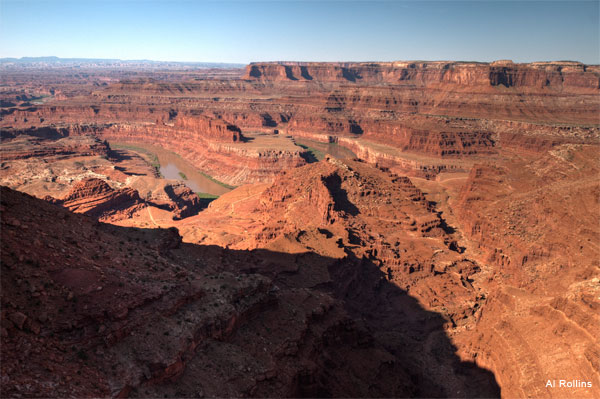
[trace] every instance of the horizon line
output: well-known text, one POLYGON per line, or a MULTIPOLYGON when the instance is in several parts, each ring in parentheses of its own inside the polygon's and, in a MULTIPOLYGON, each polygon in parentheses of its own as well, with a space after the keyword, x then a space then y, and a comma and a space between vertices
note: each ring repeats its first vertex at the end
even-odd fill
POLYGON ((488 64, 506 62, 504 63, 525 64, 548 63, 575 63, 592 66, 598 66, 599 64, 587 64, 578 60, 569 60, 565 59, 528 61, 521 62, 512 60, 507 58, 501 58, 491 61, 462 60, 452 59, 406 59, 384 60, 352 60, 334 61, 290 60, 267 60, 261 61, 239 62, 213 61, 180 61, 170 60, 140 59, 103 58, 89 57, 61 57, 50 55, 44 56, 24 56, 18 57, 4 56, 0 56, 0 61, 4 62, 10 60, 23 61, 39 59, 71 60, 114 62, 114 61, 127 62, 169 63, 182 64, 213 64, 242 65, 246 66, 254 64, 267 63, 278 63, 282 64, 287 63, 384 63, 407 62, 445 62, 468 63, 475 63, 488 64))

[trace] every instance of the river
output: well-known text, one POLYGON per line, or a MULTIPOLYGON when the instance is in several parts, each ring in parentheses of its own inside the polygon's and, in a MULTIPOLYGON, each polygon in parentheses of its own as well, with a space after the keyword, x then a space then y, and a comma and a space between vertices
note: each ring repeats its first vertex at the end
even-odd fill
POLYGON ((160 165, 159 171, 165 179, 170 179, 177 180, 182 182, 195 192, 217 195, 221 195, 232 190, 210 179, 187 161, 178 155, 174 153, 157 146, 137 142, 133 143, 125 142, 111 142, 110 144, 126 146, 129 150, 133 151, 137 148, 144 150, 155 155, 160 165))
MULTIPOLYGON (((323 155, 328 154, 337 159, 354 158, 357 156, 350 150, 338 144, 334 143, 325 143, 300 137, 293 137, 296 144, 305 146, 316 150, 323 154, 323 155)), ((321 158, 318 155, 317 158, 321 158)))

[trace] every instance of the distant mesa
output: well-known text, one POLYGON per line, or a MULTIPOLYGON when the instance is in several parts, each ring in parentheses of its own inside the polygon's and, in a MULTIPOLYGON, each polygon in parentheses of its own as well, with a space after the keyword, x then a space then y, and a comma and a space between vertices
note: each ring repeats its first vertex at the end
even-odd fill
POLYGON ((600 66, 567 61, 529 63, 429 61, 361 62, 262 62, 246 65, 42 58, 0 61, 0 170, 1 346, 2 397, 337 397, 600 397, 599 350, 600 180, 600 66), (591 387, 560 391, 546 386, 546 378, 585 379, 591 387), (192 186, 199 175, 210 184, 192 186))
POLYGON ((209 62, 187 62, 165 61, 141 60, 102 59, 88 58, 61 58, 54 56, 48 56, 44 57, 0 58, 0 68, 12 65, 27 66, 62 66, 71 65, 94 66, 117 67, 139 67, 143 66, 154 67, 183 67, 206 68, 243 68, 245 64, 209 62))
POLYGON ((466 85, 476 87, 495 86, 501 84, 507 87, 517 86, 523 88, 538 88, 552 86, 557 88, 600 87, 600 66, 587 66, 578 62, 565 61, 516 64, 510 60, 501 60, 490 63, 442 61, 386 62, 357 62, 351 63, 327 62, 261 62, 248 64, 243 79, 266 81, 285 81, 348 82, 366 84, 415 84, 421 86, 438 85, 466 85))

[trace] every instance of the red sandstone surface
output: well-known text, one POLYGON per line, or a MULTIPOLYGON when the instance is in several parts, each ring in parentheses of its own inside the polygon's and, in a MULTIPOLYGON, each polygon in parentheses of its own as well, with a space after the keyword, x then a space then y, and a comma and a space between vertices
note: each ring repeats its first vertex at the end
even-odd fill
MULTIPOLYGON (((496 394, 491 373, 473 367, 452 354, 453 348, 441 329, 445 319, 422 308, 420 304, 394 284, 390 284, 370 260, 352 255, 331 258, 317 253, 294 254, 271 251, 233 251, 214 246, 183 245, 176 229, 138 229, 99 224, 87 216, 74 214, 43 201, 2 188, 3 268, 2 355, 7 361, 2 362, 3 396, 25 395, 30 396, 104 395, 197 397, 202 396, 417 396, 454 395, 463 391, 475 396, 496 394), (27 247, 17 245, 34 229, 40 237, 27 247), (401 323, 394 313, 400 308, 405 315, 401 323), (450 385, 437 382, 443 377, 452 379, 450 385), (429 348, 427 337, 437 346, 429 348)), ((322 230, 324 242, 332 234, 322 230)))
MULTIPOLYGON (((160 80, 141 77, 90 88, 86 94, 74 94, 63 98, 49 97, 36 105, 4 107, 0 124, 4 136, 11 137, 22 132, 38 135, 49 131, 57 135, 90 134, 107 138, 158 144, 180 154, 198 167, 230 184, 271 181, 278 172, 303 164, 301 149, 291 150, 284 145, 256 146, 242 139, 247 132, 274 132, 338 143, 364 155, 373 163, 385 162, 404 174, 432 178, 442 171, 466 171, 477 160, 498 154, 505 146, 534 151, 543 150, 562 143, 598 143, 598 109, 600 105, 599 67, 567 62, 523 64, 508 63, 395 62, 391 63, 283 63, 250 64, 243 79, 182 79, 181 75, 160 80), (464 165, 455 165, 458 157, 464 165), (377 147, 384 144, 387 151, 377 147)), ((68 84, 51 80, 45 87, 45 91, 67 90, 68 84)), ((28 80, 22 74, 7 75, 6 82, 28 80)))
POLYGON ((2 297, 2 396, 257 397, 600 397, 600 178, 600 68, 571 62, 516 64, 504 61, 493 63, 425 62, 363 63, 253 63, 243 71, 199 75, 191 71, 122 72, 90 69, 86 79, 66 71, 9 70, 2 74, 0 134, 2 297), (190 165, 220 181, 240 186, 208 204, 180 181, 161 179, 149 154, 126 148, 113 148, 105 141, 153 144, 178 154, 190 165), (294 144, 309 139, 344 147, 357 155, 355 159, 337 159, 294 144), (550 388, 548 379, 591 382, 591 387, 550 388))

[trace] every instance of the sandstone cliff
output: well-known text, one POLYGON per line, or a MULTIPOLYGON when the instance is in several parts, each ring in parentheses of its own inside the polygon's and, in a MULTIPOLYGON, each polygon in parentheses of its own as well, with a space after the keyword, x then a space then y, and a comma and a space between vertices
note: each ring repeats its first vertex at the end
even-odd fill
POLYGON ((555 62, 523 64, 515 64, 511 62, 477 63, 437 61, 432 62, 416 61, 410 62, 365 63, 302 63, 290 62, 268 63, 252 63, 246 67, 245 79, 270 81, 291 80, 298 80, 322 82, 346 82, 372 84, 382 83, 397 84, 412 84, 420 86, 439 85, 463 85, 482 88, 499 86, 533 90, 540 90, 546 88, 557 90, 594 92, 600 89, 600 69, 595 66, 588 66, 575 62, 555 62))
MULTIPOLYGON (((64 136, 68 134, 106 134, 115 139, 119 136, 143 142, 148 139, 159 145, 171 144, 170 150, 180 152, 208 174, 233 185, 249 182, 270 181, 282 171, 303 163, 299 154, 292 152, 281 153, 275 148, 266 148, 259 154, 251 145, 239 146, 247 133, 280 133, 346 143, 346 139, 359 137, 394 148, 399 152, 427 156, 434 160, 420 160, 416 169, 408 171, 406 159, 397 163, 406 173, 433 178, 440 170, 460 171, 449 163, 436 161, 440 158, 459 158, 476 162, 481 158, 499 153, 499 147, 510 147, 517 151, 546 149, 562 143, 598 144, 599 140, 598 110, 600 106, 599 67, 571 62, 516 64, 505 61, 493 63, 437 62, 419 62, 381 63, 258 63, 248 65, 246 79, 183 80, 169 76, 160 81, 142 77, 97 87, 80 97, 55 98, 42 104, 9 107, 2 109, 0 124, 3 137, 14 137, 19 134, 64 136), (419 170, 422 165, 430 171, 425 174, 419 170)), ((382 152, 370 146, 368 152, 382 158, 382 152)))
POLYGON ((125 188, 116 190, 110 187, 105 181, 95 178, 89 178, 74 184, 70 193, 65 197, 60 199, 46 198, 50 202, 61 205, 70 210, 78 213, 82 213, 101 220, 117 220, 130 217, 135 212, 145 205, 138 192, 130 188, 125 188))
POLYGON ((267 397, 334 396, 357 397, 452 396, 465 391, 470 396, 497 396, 497 386, 488 372, 459 361, 441 327, 445 320, 381 279, 381 273, 365 258, 332 259, 316 254, 295 255, 264 250, 238 251, 182 243, 176 229, 138 229, 99 224, 89 218, 3 187, 2 194, 2 350, 2 396, 91 396, 150 397, 246 396, 267 397), (423 358, 422 342, 415 327, 437 344, 423 358), (29 242, 29 230, 35 230, 40 239, 29 242), (387 320, 387 325, 374 325, 374 320, 387 320), (393 297, 392 308, 383 306, 393 297))
MULTIPOLYGON (((303 165, 305 161, 302 157, 303 150, 297 146, 291 149, 272 148, 262 148, 251 143, 246 144, 230 137, 231 130, 218 130, 214 133, 219 138, 215 140, 211 139, 211 132, 200 130, 163 125, 147 124, 142 126, 138 125, 121 124, 111 126, 105 129, 100 130, 95 134, 105 139, 123 142, 141 142, 158 146, 176 153, 202 171, 222 182, 232 185, 254 182, 269 181, 283 170, 303 165)), ((242 137, 238 133, 235 137, 242 137)))
POLYGON ((522 396, 524 391, 536 396, 553 396, 556 391, 536 381, 547 381, 546 375, 561 375, 560 379, 592 382, 592 389, 578 387, 568 390, 568 396, 595 397, 600 381, 598 328, 599 286, 598 243, 600 239, 598 204, 600 189, 597 177, 600 170, 596 146, 562 145, 533 160, 514 159, 495 165, 476 165, 456 202, 455 208, 467 237, 474 243, 474 254, 484 262, 493 266, 493 273, 489 279, 489 293, 484 312, 472 335, 463 338, 467 351, 478 352, 478 364, 494 370, 507 396, 522 396))

